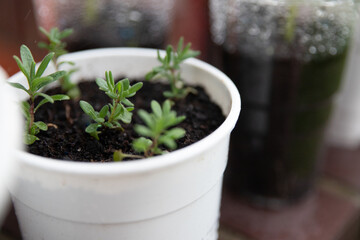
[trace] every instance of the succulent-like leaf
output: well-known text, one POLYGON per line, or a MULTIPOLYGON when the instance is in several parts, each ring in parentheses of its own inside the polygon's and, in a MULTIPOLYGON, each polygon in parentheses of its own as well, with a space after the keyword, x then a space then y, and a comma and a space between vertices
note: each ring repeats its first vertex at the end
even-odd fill
POLYGON ((151 101, 151 108, 156 117, 161 118, 162 116, 162 110, 160 104, 156 101, 152 100, 154 101, 151 101))
POLYGON ((133 147, 136 152, 144 152, 148 150, 152 144, 152 141, 143 137, 141 137, 139 138, 134 140, 132 144, 133 147))
POLYGON ((172 138, 165 135, 160 137, 159 138, 159 144, 163 144, 167 147, 172 150, 175 149, 176 149, 177 145, 175 141, 172 138))
POLYGON ((166 136, 171 137, 173 139, 179 139, 185 136, 185 130, 181 128, 175 128, 171 129, 166 132, 166 136))
POLYGON ((135 132, 141 136, 150 137, 154 137, 154 133, 149 128, 142 125, 135 125, 134 128, 135 132))
POLYGON ((151 128, 153 125, 154 127, 154 121, 150 114, 145 111, 141 109, 139 111, 138 109, 138 114, 141 119, 145 122, 145 124, 151 128))

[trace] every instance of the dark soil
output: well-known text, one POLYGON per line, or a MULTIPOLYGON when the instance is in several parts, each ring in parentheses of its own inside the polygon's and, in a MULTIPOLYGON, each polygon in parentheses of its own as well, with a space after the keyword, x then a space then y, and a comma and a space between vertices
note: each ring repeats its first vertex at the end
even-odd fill
MULTIPOLYGON (((78 101, 70 101, 56 102, 53 104, 47 104, 38 110, 35 117, 37 121, 43 121, 49 125, 48 132, 41 132, 37 135, 40 139, 28 147, 28 152, 38 155, 51 158, 76 161, 95 162, 107 162, 112 161, 113 152, 120 149, 126 153, 133 153, 131 146, 132 139, 140 137, 132 130, 132 124, 143 124, 136 114, 136 109, 143 109, 150 112, 150 102, 154 99, 161 103, 166 99, 162 95, 163 90, 168 90, 168 85, 157 83, 144 82, 144 85, 135 96, 130 99, 135 105, 132 123, 128 125, 122 124, 126 131, 102 129, 99 142, 84 131, 87 125, 91 123, 90 119, 81 109, 78 101)), ((212 102, 202 88, 196 87, 198 94, 195 95, 191 94, 182 100, 178 100, 172 108, 176 111, 178 115, 185 115, 186 119, 178 126, 186 129, 186 136, 177 141, 178 149, 189 145, 205 137, 215 130, 224 120, 221 110, 217 105, 212 102)), ((85 81, 79 84, 82 94, 81 99, 89 102, 98 111, 111 100, 103 92, 99 90, 97 85, 91 81, 85 81)), ((52 94, 59 93, 60 89, 53 89, 47 93, 52 94)))

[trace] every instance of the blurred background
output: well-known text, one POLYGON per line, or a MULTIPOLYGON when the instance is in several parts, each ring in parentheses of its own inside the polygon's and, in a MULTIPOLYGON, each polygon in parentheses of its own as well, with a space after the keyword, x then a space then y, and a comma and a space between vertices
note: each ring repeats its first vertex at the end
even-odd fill
MULTIPOLYGON (((31 49, 37 62, 47 53, 36 46, 44 39, 37 27, 41 26, 48 30, 53 27, 74 29, 74 34, 66 39, 69 51, 106 47, 143 47, 164 49, 167 44, 176 44, 181 36, 192 43, 192 48, 201 51, 199 58, 223 70, 236 83, 242 98, 242 109, 238 124, 232 135, 229 163, 225 176, 224 190, 221 213, 220 240, 360 240, 360 30, 358 0, 320 0, 316 1, 240 0, 0 0, 0 65, 9 76, 19 70, 12 56, 19 55, 20 44, 26 44, 31 49)), ((0 239, 21 239, 15 215, 12 209, 1 228, 0 239)))

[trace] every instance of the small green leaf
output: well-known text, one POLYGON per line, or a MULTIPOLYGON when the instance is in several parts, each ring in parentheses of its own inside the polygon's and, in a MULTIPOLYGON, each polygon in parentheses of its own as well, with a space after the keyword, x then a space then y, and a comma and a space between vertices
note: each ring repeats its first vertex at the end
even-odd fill
POLYGON ((198 51, 188 50, 182 57, 181 61, 182 59, 182 61, 186 59, 195 57, 199 55, 200 55, 200 51, 198 51))
POLYGON ((172 98, 176 98, 177 95, 170 91, 164 91, 163 94, 165 97, 171 99, 172 98))
POLYGON ((33 63, 35 64, 35 62, 33 58, 32 54, 29 48, 25 45, 21 45, 20 49, 20 53, 23 65, 26 70, 26 72, 30 73, 31 72, 31 68, 33 63))
POLYGON ((123 122, 127 124, 129 124, 131 122, 132 118, 132 113, 127 111, 128 110, 125 110, 122 115, 121 114, 118 118, 123 122))
POLYGON ((119 82, 121 82, 123 91, 125 91, 129 89, 130 83, 128 78, 124 78, 126 79, 123 79, 119 82))
POLYGON ((56 81, 60 79, 61 78, 66 75, 66 71, 58 71, 56 72, 55 72, 49 75, 50 76, 55 80, 53 81, 56 81))
POLYGON ((104 123, 105 121, 105 119, 100 117, 95 117, 92 119, 98 123, 104 123))
MULTIPOLYGON (((53 101, 58 101, 67 100, 71 99, 66 95, 58 94, 56 95, 50 96, 51 99, 53 99, 53 101)), ((50 102, 48 98, 45 98, 41 100, 35 108, 34 111, 35 112, 43 105, 46 103, 50 102)))
POLYGON ((69 96, 62 94, 55 94, 57 95, 52 95, 51 98, 55 101, 59 101, 68 100, 70 99, 69 96))
POLYGON ((124 105, 131 107, 135 105, 132 103, 132 102, 125 98, 126 99, 122 100, 122 103, 124 103, 124 105))
POLYGON ((58 66, 60 66, 64 64, 68 64, 72 66, 75 66, 75 63, 71 61, 62 61, 58 63, 58 66))
POLYGON ((32 86, 31 87, 32 91, 37 91, 43 87, 55 81, 55 79, 54 78, 50 76, 46 76, 46 77, 35 78, 32 82, 32 86))
POLYGON ((38 122, 34 122, 34 125, 36 125, 36 127, 43 131, 47 131, 48 129, 47 123, 46 125, 45 123, 41 121, 36 121, 38 122))
POLYGON ((47 49, 50 50, 48 46, 49 45, 44 42, 39 42, 38 45, 39 48, 47 49))
POLYGON ((150 137, 154 137, 154 135, 152 131, 148 128, 142 125, 135 125, 134 128, 135 132, 141 136, 150 137))
POLYGON ((99 115, 100 118, 105 118, 107 114, 109 109, 108 105, 106 105, 100 110, 99 115))
POLYGON ((143 84, 144 83, 140 82, 138 83, 137 83, 129 88, 129 94, 133 94, 140 90, 142 88, 143 84))
POLYGON ((42 27, 39 27, 40 32, 44 34, 45 36, 50 37, 49 33, 42 27))
POLYGON ((181 52, 183 48, 183 46, 184 38, 182 37, 180 37, 178 44, 177 51, 178 53, 182 53, 181 52))
POLYGON ((105 93, 112 99, 116 99, 117 97, 118 96, 114 93, 109 91, 105 93))
POLYGON ((150 127, 154 126, 154 122, 150 114, 145 111, 141 109, 139 111, 138 109, 138 114, 140 118, 144 121, 146 125, 150 127))
POLYGON ((176 117, 176 119, 173 125, 176 125, 180 123, 186 119, 186 116, 180 116, 176 117))
POLYGON ((171 101, 169 100, 165 100, 163 104, 163 114, 166 115, 170 113, 171 109, 171 101))
POLYGON ((160 105, 157 101, 153 100, 151 102, 151 108, 156 117, 161 118, 162 116, 162 110, 160 105))
POLYGON ((38 92, 33 95, 37 96, 41 96, 47 100, 49 101, 47 102, 54 103, 54 100, 48 95, 44 93, 38 92))
POLYGON ((143 137, 139 137, 141 138, 136 139, 132 142, 132 146, 135 151, 138 152, 144 152, 148 150, 152 144, 152 141, 143 137))
POLYGON ((99 86, 100 90, 105 91, 109 91, 108 85, 107 84, 105 80, 101 78, 96 78, 96 80, 95 80, 97 85, 99 86))
POLYGON ((64 29, 61 33, 60 31, 59 38, 60 39, 62 39, 67 37, 71 35, 72 33, 73 35, 73 29, 67 28, 68 29, 64 29))
POLYGON ((130 112, 134 110, 134 107, 126 107, 126 109, 125 107, 126 111, 130 112))
POLYGON ((84 130, 88 133, 92 133, 97 132, 97 130, 101 125, 97 123, 93 123, 89 125, 88 125, 86 129, 84 130))
POLYGON ((145 79, 148 81, 154 78, 158 73, 159 72, 151 71, 149 72, 145 75, 145 79))
POLYGON ((40 64, 39 68, 38 68, 36 73, 35 76, 36 77, 38 78, 41 77, 48 65, 52 58, 53 58, 54 54, 52 51, 51 53, 47 54, 43 59, 40 64))
POLYGON ((109 122, 105 122, 104 125, 106 127, 112 129, 110 128, 114 128, 114 125, 113 124, 109 122))
POLYGON ((163 144, 167 147, 172 150, 177 148, 177 144, 176 143, 171 137, 165 136, 161 136, 159 139, 159 144, 163 144))
POLYGON ((30 82, 32 82, 32 81, 35 77, 35 68, 36 64, 34 61, 31 65, 30 70, 30 82))
POLYGON ((37 140, 39 140, 39 138, 34 135, 29 134, 25 134, 24 138, 24 142, 26 145, 30 145, 32 144, 37 140))
POLYGON ((173 139, 179 139, 185 136, 185 130, 181 128, 174 128, 166 132, 166 136, 171 137, 173 139))
POLYGON ((26 101, 22 101, 21 104, 21 108, 22 112, 26 119, 30 119, 30 104, 26 101))
POLYGON ((113 155, 113 160, 116 162, 120 162, 126 157, 121 150, 118 150, 114 152, 113 155))
POLYGON ((88 115, 95 113, 95 110, 94 109, 88 102, 81 100, 79 104, 80 104, 80 106, 84 112, 88 115))
POLYGON ((28 93, 28 90, 22 85, 18 83, 14 83, 8 82, 11 86, 22 90, 28 93))
POLYGON ((17 56, 13 56, 13 57, 17 64, 19 68, 23 73, 28 80, 29 82, 30 80, 30 71, 28 71, 22 63, 20 59, 17 56))

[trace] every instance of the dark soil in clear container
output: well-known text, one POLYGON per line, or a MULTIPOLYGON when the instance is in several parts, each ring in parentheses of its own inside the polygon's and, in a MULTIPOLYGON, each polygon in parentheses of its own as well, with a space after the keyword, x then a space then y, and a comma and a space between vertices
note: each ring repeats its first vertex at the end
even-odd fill
POLYGON ((325 128, 332 109, 332 97, 339 87, 347 51, 338 55, 315 59, 305 62, 293 58, 255 57, 240 53, 233 54, 223 51, 223 66, 225 71, 238 87, 242 100, 242 110, 236 127, 232 134, 230 150, 229 164, 225 176, 225 184, 232 192, 248 197, 254 204, 266 207, 275 208, 301 199, 312 188, 319 165, 321 161, 323 137, 325 128))

